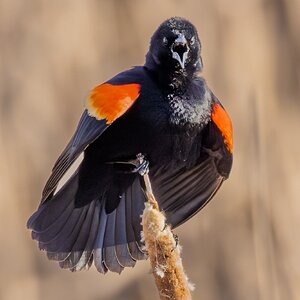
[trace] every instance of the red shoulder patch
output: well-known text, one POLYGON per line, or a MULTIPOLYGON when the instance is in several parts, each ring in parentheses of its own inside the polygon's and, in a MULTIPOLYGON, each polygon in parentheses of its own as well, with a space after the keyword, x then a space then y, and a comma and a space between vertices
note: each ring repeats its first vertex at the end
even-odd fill
POLYGON ((221 132, 223 136, 228 149, 231 154, 233 153, 233 131, 231 119, 227 113, 220 104, 214 104, 213 109, 212 115, 212 119, 218 128, 221 132))
POLYGON ((93 116, 98 120, 102 119, 106 119, 108 124, 112 123, 118 118, 124 114, 133 104, 138 97, 140 93, 140 84, 132 84, 114 85, 106 83, 98 86, 93 89, 88 99, 87 100, 86 107, 91 116, 93 116))

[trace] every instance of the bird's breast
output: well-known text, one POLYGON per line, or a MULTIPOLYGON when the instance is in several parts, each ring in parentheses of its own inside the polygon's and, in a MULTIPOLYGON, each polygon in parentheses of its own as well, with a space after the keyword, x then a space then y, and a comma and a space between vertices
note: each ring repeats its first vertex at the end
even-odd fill
POLYGON ((188 95, 184 95, 178 96, 171 94, 167 96, 170 111, 169 120, 172 125, 182 127, 203 127, 210 121, 212 108, 211 101, 211 97, 207 91, 204 96, 200 98, 195 98, 188 95))
POLYGON ((149 154, 151 162, 157 165, 167 164, 177 166, 192 166, 198 160, 201 150, 201 140, 202 130, 209 121, 211 116, 211 108, 209 103, 202 103, 198 100, 185 98, 176 96, 170 96, 161 105, 158 110, 152 108, 148 110, 149 113, 141 119, 139 123, 144 142, 146 143, 145 152, 149 154))

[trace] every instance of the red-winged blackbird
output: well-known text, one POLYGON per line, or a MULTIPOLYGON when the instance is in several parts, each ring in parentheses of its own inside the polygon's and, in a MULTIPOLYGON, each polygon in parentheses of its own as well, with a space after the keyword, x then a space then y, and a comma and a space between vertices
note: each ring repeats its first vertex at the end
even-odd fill
POLYGON ((149 165, 149 174, 154 193, 161 209, 165 212, 169 224, 174 228, 190 218, 206 205, 229 175, 232 164, 232 127, 230 119, 220 102, 209 89, 204 79, 196 74, 202 70, 201 45, 196 29, 189 21, 181 18, 171 18, 160 25, 152 38, 144 67, 135 67, 120 74, 93 89, 87 101, 85 110, 74 135, 55 164, 43 192, 40 206, 28 221, 28 226, 32 231, 32 238, 38 241, 40 249, 47 251, 48 258, 59 262, 60 267, 76 271, 89 268, 93 262, 99 272, 104 273, 108 271, 121 272, 124 267, 134 266, 137 260, 146 258, 141 240, 141 218, 145 200, 143 180, 140 174, 139 166, 131 166, 137 155, 142 154, 149 165), (83 151, 84 158, 77 170, 59 191, 55 193, 58 183, 67 170, 83 151))

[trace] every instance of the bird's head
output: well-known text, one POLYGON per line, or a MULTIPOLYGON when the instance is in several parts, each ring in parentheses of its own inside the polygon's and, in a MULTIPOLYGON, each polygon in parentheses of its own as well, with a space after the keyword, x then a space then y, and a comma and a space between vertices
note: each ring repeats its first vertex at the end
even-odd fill
POLYGON ((180 74, 184 76, 192 76, 197 72, 202 70, 202 60, 200 55, 201 45, 196 28, 188 21, 182 18, 176 17, 167 20, 161 24, 152 37, 149 51, 146 57, 146 67, 153 70, 159 70, 168 74, 180 74))

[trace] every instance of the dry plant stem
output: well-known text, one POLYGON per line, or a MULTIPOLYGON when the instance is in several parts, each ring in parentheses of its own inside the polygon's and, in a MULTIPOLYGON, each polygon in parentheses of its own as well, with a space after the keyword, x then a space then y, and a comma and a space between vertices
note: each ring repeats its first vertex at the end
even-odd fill
POLYGON ((151 185, 148 174, 147 173, 144 177, 146 188, 146 194, 148 201, 145 206, 142 219, 143 231, 146 249, 148 252, 150 259, 153 273, 155 280, 161 299, 191 299, 191 295, 190 290, 191 286, 184 271, 180 254, 180 249, 175 240, 172 232, 170 226, 166 225, 166 219, 162 212, 160 212, 158 204, 152 192, 151 185))

